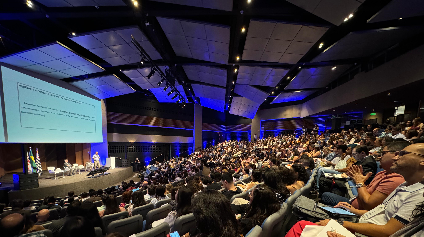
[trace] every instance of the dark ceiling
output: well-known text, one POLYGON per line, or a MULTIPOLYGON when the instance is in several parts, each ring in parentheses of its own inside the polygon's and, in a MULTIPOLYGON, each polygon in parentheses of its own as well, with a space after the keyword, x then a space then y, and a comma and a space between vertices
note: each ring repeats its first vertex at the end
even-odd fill
POLYGON ((83 82, 95 87, 94 80, 101 78, 106 84, 108 76, 114 75, 147 99, 171 102, 160 93, 165 85, 143 84, 138 77, 147 77, 140 71, 151 68, 151 63, 138 60, 127 63, 116 63, 75 40, 79 37, 129 27, 136 27, 152 46, 151 52, 158 55, 153 61, 156 66, 169 68, 175 76, 179 91, 191 103, 200 103, 204 106, 237 115, 253 118, 258 108, 269 108, 301 103, 329 90, 353 78, 355 74, 382 64, 424 43, 424 2, 415 0, 406 2, 401 0, 345 0, 317 1, 292 0, 282 1, 243 0, 80 0, 2 0, 0 4, 0 57, 6 56, 52 43, 57 42, 69 49, 77 55, 101 67, 100 71, 58 78, 77 86, 83 82), (179 23, 184 32, 176 34, 179 23), (140 72, 141 76, 132 76, 134 72, 140 72))

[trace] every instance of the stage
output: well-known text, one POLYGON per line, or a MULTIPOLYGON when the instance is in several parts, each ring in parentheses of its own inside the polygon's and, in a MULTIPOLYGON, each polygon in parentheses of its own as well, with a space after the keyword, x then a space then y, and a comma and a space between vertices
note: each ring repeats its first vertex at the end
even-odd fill
MULTIPOLYGON (((61 174, 56 176, 58 177, 55 181, 54 176, 45 171, 39 178, 39 188, 24 190, 15 190, 8 192, 9 201, 16 199, 31 199, 29 200, 43 199, 47 196, 63 197, 67 196, 68 191, 74 191, 76 195, 84 192, 88 192, 89 189, 95 189, 95 190, 107 188, 107 187, 121 183, 121 182, 130 178, 135 174, 132 167, 128 167, 124 168, 116 168, 107 171, 108 175, 104 175, 96 178, 89 178, 86 176, 89 172, 80 172, 82 173, 71 176, 66 176, 63 179, 61 174)), ((8 174, 0 180, 3 184, 2 189, 12 186, 13 189, 13 174, 8 174)), ((138 177, 134 177, 134 181, 138 181, 138 177)))

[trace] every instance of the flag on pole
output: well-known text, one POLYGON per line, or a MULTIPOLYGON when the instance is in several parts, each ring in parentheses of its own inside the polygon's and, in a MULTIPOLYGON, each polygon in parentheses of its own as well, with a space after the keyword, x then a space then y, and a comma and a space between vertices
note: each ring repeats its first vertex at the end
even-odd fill
POLYGON ((33 153, 31 148, 30 146, 29 156, 32 169, 35 170, 37 169, 37 166, 34 159, 33 153))
POLYGON ((27 162, 28 170, 28 174, 32 174, 32 167, 30 162, 29 153, 28 151, 27 154, 27 162))
POLYGON ((38 148, 36 148, 36 160, 37 172, 40 176, 42 172, 42 167, 38 151, 38 148))

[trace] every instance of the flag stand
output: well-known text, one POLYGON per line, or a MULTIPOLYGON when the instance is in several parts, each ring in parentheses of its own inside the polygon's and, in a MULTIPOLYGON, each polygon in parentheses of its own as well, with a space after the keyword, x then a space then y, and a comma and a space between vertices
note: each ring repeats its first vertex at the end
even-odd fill
POLYGON ((14 191, 15 190, 24 190, 28 189, 37 188, 39 187, 38 177, 38 173, 28 174, 28 167, 26 154, 25 149, 25 145, 21 144, 22 161, 23 165, 23 173, 19 173, 13 174, 14 191))

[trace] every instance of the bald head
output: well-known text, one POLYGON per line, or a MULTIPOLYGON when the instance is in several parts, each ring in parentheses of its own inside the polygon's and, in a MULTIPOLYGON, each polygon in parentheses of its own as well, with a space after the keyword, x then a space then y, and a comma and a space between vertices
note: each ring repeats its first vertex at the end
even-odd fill
POLYGON ((37 215, 37 222, 43 222, 47 221, 50 215, 50 213, 48 209, 43 209, 39 211, 37 215))
POLYGON ((417 153, 423 156, 424 156, 424 143, 415 143, 417 144, 413 144, 405 148, 404 150, 411 152, 417 153))
POLYGON ((0 222, 2 231, 2 236, 7 237, 11 237, 17 235, 19 235, 22 230, 24 227, 24 218, 21 214, 17 213, 12 213, 3 218, 0 222))

